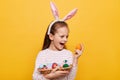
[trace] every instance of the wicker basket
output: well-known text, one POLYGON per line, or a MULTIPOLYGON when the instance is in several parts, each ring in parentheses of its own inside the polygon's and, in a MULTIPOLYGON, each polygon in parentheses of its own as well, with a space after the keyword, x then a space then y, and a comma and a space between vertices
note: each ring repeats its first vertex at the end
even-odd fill
MULTIPOLYGON (((42 74, 48 74, 53 70, 51 69, 44 69, 38 68, 38 71, 42 74)), ((57 72, 58 71, 70 71, 72 67, 72 65, 68 66, 70 67, 62 68, 64 67, 60 68, 62 67, 58 68, 57 72)))

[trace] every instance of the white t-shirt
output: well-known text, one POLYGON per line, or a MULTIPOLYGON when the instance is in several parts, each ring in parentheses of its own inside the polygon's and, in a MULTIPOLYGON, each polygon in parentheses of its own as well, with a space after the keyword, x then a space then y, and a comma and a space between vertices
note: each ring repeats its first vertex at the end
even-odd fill
MULTIPOLYGON (((37 69, 40 67, 40 64, 45 64, 56 63, 60 65, 64 64, 64 61, 67 60, 67 64, 70 64, 68 65, 73 64, 73 55, 71 51, 64 49, 60 51, 55 51, 48 49, 46 49, 41 51, 38 53, 37 59, 36 57, 35 69, 33 75, 33 80, 48 80, 50 79, 46 79, 40 72, 39 73, 37 69)), ((70 75, 68 75, 64 77, 61 77, 53 80, 74 80, 75 76, 76 76, 76 72, 77 66, 73 66, 69 74, 70 75)))

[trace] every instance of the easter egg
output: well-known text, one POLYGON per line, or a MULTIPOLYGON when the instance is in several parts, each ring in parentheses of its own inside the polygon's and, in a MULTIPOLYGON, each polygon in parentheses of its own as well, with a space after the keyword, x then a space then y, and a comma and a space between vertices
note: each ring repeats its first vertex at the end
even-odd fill
POLYGON ((52 69, 54 69, 59 65, 57 63, 53 63, 52 65, 52 69))
POLYGON ((76 49, 82 50, 82 48, 81 44, 78 44, 76 47, 76 49))
POLYGON ((47 69, 47 66, 45 65, 43 65, 43 69, 47 69))
POLYGON ((68 64, 64 64, 63 67, 64 68, 69 67, 69 65, 68 64))
POLYGON ((43 65, 41 64, 40 63, 39 68, 43 68, 43 65))

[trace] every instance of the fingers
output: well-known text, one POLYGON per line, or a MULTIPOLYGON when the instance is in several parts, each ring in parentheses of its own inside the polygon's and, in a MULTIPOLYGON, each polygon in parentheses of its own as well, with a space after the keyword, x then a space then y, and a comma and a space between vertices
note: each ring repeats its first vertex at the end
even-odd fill
POLYGON ((64 74, 68 74, 70 72, 68 71, 59 71, 59 73, 64 74))
POLYGON ((56 68, 52 70, 52 72, 56 72, 59 68, 57 65, 56 68))
POLYGON ((56 71, 55 74, 61 76, 65 76, 69 74, 69 71, 56 71))
POLYGON ((76 50, 77 55, 76 53, 76 55, 80 56, 82 53, 82 51, 80 50, 76 50))
POLYGON ((78 58, 82 55, 84 49, 84 45, 82 44, 79 45, 80 49, 79 48, 77 49, 76 47, 75 53, 75 57, 78 58))
POLYGON ((84 46, 82 42, 81 44, 81 48, 82 47, 81 51, 85 50, 84 49, 84 46))
POLYGON ((64 74, 68 74, 70 72, 68 71, 58 71, 58 68, 56 68, 51 71, 54 73, 64 74))

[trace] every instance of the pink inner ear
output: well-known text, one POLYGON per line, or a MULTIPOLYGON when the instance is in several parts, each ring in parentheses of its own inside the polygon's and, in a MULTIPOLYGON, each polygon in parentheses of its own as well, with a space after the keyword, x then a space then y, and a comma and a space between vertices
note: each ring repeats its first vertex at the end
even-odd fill
POLYGON ((59 19, 58 9, 57 8, 53 2, 50 2, 50 4, 53 16, 56 18, 54 19, 59 19))
POLYGON ((68 13, 63 19, 63 21, 65 21, 72 18, 76 13, 77 11, 77 9, 74 9, 68 13))

